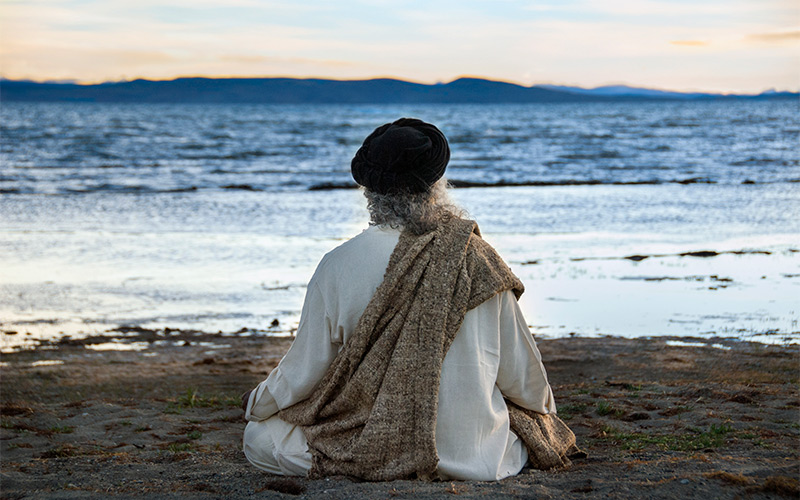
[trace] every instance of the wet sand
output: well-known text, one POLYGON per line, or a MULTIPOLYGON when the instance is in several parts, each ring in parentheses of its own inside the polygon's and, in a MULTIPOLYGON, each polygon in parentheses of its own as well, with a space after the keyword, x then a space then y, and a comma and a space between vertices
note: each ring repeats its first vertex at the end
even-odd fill
POLYGON ((575 461, 569 469, 554 471, 525 470, 520 475, 498 482, 433 482, 403 481, 368 483, 342 478, 315 480, 278 478, 249 466, 239 448, 243 426, 239 395, 262 380, 289 347, 292 338, 263 338, 241 334, 223 335, 194 332, 132 329, 84 339, 41 344, 37 349, 2 354, 2 377, 0 446, 2 498, 146 498, 357 498, 495 498, 796 498, 800 493, 800 348, 716 339, 670 339, 574 338, 538 341, 562 418, 570 425, 589 458, 575 461), (668 339, 695 342, 702 346, 668 345, 668 339), (139 350, 99 350, 112 346, 139 350))

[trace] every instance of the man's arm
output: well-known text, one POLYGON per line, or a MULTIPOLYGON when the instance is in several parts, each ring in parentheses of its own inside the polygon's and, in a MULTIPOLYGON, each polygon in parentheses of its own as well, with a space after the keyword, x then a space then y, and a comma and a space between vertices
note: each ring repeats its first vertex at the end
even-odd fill
POLYGON ((324 298, 316 281, 312 278, 307 291, 295 340, 284 357, 268 377, 249 393, 246 402, 243 394, 243 407, 246 419, 253 421, 265 420, 279 411, 305 399, 313 390, 322 378, 338 352, 338 345, 331 342, 331 323, 326 310, 324 298))
POLYGON ((500 363, 496 383, 505 397, 521 407, 544 414, 556 412, 556 407, 539 351, 531 334, 521 310, 512 292, 508 291, 500 294, 499 324, 500 328, 500 363))

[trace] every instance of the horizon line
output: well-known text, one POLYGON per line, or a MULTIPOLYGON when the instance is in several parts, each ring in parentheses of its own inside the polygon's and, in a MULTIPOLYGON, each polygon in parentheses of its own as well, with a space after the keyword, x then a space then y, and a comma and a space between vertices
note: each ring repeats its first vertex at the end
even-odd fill
POLYGON ((263 79, 320 80, 344 82, 351 82, 385 80, 391 80, 422 85, 446 85, 462 79, 473 79, 513 85, 525 88, 531 88, 545 86, 576 88, 584 90, 593 90, 611 87, 626 87, 634 89, 643 89, 664 92, 686 94, 737 95, 758 95, 768 92, 777 92, 800 93, 800 87, 796 90, 771 87, 758 91, 739 93, 735 91, 725 91, 719 92, 693 89, 689 90, 674 90, 656 87, 643 86, 621 82, 612 82, 592 87, 586 87, 576 84, 541 82, 528 85, 514 81, 482 76, 463 74, 455 77, 448 81, 438 80, 432 83, 420 81, 389 75, 380 75, 358 78, 342 78, 318 76, 274 75, 247 76, 239 75, 208 75, 192 74, 161 78, 153 78, 140 76, 115 80, 89 81, 82 81, 78 79, 42 79, 24 78, 18 79, 5 77, 0 73, 0 82, 5 81, 27 82, 41 84, 68 84, 85 86, 126 83, 142 80, 156 82, 170 82, 182 79, 206 79, 210 80, 263 79))

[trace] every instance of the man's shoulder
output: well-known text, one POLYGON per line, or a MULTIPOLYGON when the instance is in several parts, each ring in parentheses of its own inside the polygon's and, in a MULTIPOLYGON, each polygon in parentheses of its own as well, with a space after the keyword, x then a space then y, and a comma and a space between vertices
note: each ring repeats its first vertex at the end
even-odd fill
POLYGON ((383 270, 397 242, 400 232, 394 229, 371 226, 359 234, 349 239, 325 254, 318 265, 315 277, 319 279, 332 273, 350 273, 370 264, 383 263, 383 270))

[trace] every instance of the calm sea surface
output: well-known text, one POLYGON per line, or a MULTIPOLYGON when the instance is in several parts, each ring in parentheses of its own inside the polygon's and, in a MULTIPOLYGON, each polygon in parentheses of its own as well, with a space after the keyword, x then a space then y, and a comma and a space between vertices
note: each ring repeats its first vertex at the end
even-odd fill
POLYGON ((44 104, 2 103, 0 114, 0 329, 4 348, 59 334, 89 334, 122 325, 284 333, 295 328, 307 282, 321 255, 367 226, 362 194, 352 189, 317 191, 315 187, 350 183, 349 161, 365 136, 379 125, 402 116, 415 116, 437 124, 451 141, 450 180, 483 184, 518 183, 532 186, 461 188, 452 192, 527 285, 522 307, 536 335, 719 336, 779 342, 800 340, 800 205, 799 105, 798 101, 520 105, 316 106, 44 104))

